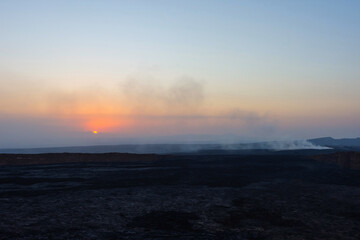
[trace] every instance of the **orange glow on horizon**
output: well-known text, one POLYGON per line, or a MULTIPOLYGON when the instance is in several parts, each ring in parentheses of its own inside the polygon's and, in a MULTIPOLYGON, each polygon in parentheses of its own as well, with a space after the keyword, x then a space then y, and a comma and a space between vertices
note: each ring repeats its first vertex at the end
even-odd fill
POLYGON ((91 117, 91 119, 86 121, 85 121, 84 125, 85 131, 90 131, 94 134, 97 134, 101 132, 106 132, 115 131, 121 129, 123 129, 129 126, 129 120, 121 119, 114 117, 91 117))

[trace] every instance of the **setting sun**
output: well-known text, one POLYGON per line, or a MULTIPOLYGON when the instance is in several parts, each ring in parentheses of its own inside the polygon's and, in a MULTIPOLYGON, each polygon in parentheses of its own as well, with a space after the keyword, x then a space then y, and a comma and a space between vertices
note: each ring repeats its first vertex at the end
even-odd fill
POLYGON ((89 120, 85 120, 83 124, 83 128, 84 127, 86 131, 90 131, 94 134, 97 134, 101 132, 103 133, 106 132, 116 131, 116 129, 127 127, 129 126, 129 121, 126 119, 122 118, 118 118, 115 116, 103 116, 99 117, 95 116, 91 116, 89 120), (95 129, 97 130, 92 130, 95 129))

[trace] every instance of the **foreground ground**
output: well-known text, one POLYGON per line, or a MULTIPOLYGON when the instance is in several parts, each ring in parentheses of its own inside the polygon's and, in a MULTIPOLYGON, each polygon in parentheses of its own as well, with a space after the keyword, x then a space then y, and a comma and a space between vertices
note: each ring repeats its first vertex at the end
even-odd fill
POLYGON ((74 163, 50 165, 15 166, 1 166, 0 171, 0 239, 250 239, 360 239, 360 172, 356 170, 344 169, 330 163, 315 161, 302 156, 290 155, 268 155, 207 155, 169 156, 163 159, 110 163, 74 163))

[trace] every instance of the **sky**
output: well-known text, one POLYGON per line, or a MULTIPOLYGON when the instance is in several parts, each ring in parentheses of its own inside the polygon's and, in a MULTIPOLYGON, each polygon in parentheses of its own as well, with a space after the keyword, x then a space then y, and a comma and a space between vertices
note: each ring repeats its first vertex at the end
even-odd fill
POLYGON ((326 136, 341 137, 360 137, 360 1, 322 0, 287 1, 281 0, 265 1, 159 0, 148 1, 74 0, 55 1, 41 0, 0 0, 0 148, 62 146, 95 144, 195 142, 214 142, 218 141, 237 142, 292 139, 303 139, 326 136))

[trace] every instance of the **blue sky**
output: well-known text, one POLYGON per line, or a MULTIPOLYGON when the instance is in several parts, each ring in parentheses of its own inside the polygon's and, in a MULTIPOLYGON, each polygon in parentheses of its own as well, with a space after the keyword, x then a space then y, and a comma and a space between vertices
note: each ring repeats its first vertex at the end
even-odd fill
MULTIPOLYGON (((59 129, 58 134, 44 128, 27 127, 23 137, 31 135, 44 136, 48 139, 73 138, 79 133, 100 129, 103 133, 131 137, 151 136, 158 133, 162 136, 187 133, 224 135, 234 133, 241 138, 263 139, 271 134, 271 138, 304 138, 322 134, 348 137, 360 135, 360 43, 360 1, 119 1, 33 1, 1 0, 0 5, 0 116, 0 129, 6 129, 8 138, 17 139, 22 137, 21 133, 11 130, 9 119, 16 119, 17 124, 24 126, 20 119, 42 126, 44 122, 59 129), (169 116, 178 119, 172 124, 154 123, 153 118, 163 118, 164 123, 169 116), (239 122, 229 124, 221 120, 235 113, 239 122), (189 116, 197 116, 208 120, 204 122, 180 120, 189 116), (247 123, 248 116, 257 116, 257 125, 250 127, 247 123), (254 129, 269 129, 270 124, 273 131, 260 133, 254 129), (182 102, 180 96, 189 99, 182 102), (182 122, 183 127, 178 126, 178 121, 182 122), (31 129, 38 129, 31 134, 31 129)), ((37 145, 45 144, 44 140, 38 140, 37 145)), ((30 145, 25 140, 19 145, 30 145)), ((8 145, 4 139, 2 145, 8 145)))

